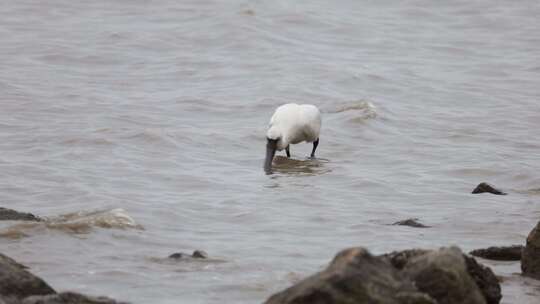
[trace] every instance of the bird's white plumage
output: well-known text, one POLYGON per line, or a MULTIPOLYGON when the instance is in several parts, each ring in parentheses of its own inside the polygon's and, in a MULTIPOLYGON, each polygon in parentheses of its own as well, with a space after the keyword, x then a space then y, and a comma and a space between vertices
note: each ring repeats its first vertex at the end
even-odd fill
POLYGON ((320 112, 316 106, 307 104, 300 105, 293 103, 285 104, 277 108, 270 121, 269 128, 267 132, 267 138, 272 139, 278 139, 277 146, 277 150, 283 150, 290 144, 296 144, 304 141, 309 142, 315 141, 319 136, 321 125, 321 117, 320 112))

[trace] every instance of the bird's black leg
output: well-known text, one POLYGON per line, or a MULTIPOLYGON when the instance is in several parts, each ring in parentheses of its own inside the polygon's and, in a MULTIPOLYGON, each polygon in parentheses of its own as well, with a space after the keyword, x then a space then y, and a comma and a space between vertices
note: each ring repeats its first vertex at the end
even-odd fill
POLYGON ((286 150, 286 154, 289 159, 290 157, 290 153, 289 146, 287 146, 285 150, 286 150))
POLYGON ((316 138, 318 139, 314 141, 313 144, 313 149, 311 154, 311 158, 315 158, 315 152, 317 147, 319 143, 319 138, 316 138))

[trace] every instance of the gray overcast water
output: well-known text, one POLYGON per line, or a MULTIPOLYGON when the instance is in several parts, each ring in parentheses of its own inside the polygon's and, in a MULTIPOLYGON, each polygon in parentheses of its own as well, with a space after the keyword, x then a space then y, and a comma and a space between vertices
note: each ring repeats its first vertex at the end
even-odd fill
MULTIPOLYGON (((108 296, 135 303, 260 303, 275 292, 324 267, 338 250, 363 245, 375 254, 414 247, 433 248, 455 244, 465 251, 495 245, 522 244, 540 216, 540 1, 309 1, 267 0, 263 1, 7 0, 0 7, 0 205, 50 218, 47 223, 34 224, 0 223, 0 251, 24 263, 56 289, 108 296), (290 102, 315 104, 322 110, 323 122, 317 160, 309 161, 310 143, 292 146, 293 161, 277 157, 273 176, 263 174, 266 126, 276 106, 290 102), (204 262, 170 262, 163 258, 176 251, 189 252, 204 249, 212 259, 204 262), (484 181, 508 191, 508 196, 470 195, 474 186, 484 181), (413 216, 433 228, 423 229, 387 225, 413 216)), ((538 303, 540 282, 520 277, 519 262, 484 262, 503 278, 503 303, 538 303)))

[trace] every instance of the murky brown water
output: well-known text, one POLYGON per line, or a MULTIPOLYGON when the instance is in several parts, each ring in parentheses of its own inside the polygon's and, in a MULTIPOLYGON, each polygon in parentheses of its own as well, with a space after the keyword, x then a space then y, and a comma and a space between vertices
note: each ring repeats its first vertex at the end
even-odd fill
MULTIPOLYGON (((363 245, 376 253, 414 247, 432 248, 456 243, 466 251, 480 247, 521 243, 540 217, 540 86, 540 4, 536 1, 400 1, 313 1, 301 4, 293 1, 34 1, 6 1, 0 8, 0 205, 49 217, 48 223, 28 224, 0 223, 1 251, 26 264, 58 290, 72 290, 142 303, 259 303, 274 292, 323 267, 340 248, 363 245), (323 111, 323 125, 317 160, 306 160, 312 146, 304 144, 291 147, 294 160, 276 159, 276 174, 267 177, 261 168, 265 150, 265 128, 274 108, 285 102, 314 103, 323 111), (218 263, 171 263, 161 259, 173 252, 203 249, 218 263), (509 191, 508 197, 468 194, 482 180, 509 191), (422 230, 386 224, 414 216, 433 228, 422 230)), ((540 295, 540 282, 519 277, 519 263, 486 262, 503 278, 504 303, 535 303, 540 295)))

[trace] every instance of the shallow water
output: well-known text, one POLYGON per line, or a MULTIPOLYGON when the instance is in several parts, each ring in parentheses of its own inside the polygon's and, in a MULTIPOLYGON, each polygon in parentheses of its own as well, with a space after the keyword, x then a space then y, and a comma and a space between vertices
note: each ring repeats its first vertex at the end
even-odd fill
MULTIPOLYGON (((89 1, 56 0, 44 2, 29 0, 4 3, 0 8, 0 205, 54 219, 75 213, 85 229, 64 229, 44 224, 14 228, 15 223, 0 223, 2 252, 24 263, 58 290, 72 290, 140 303, 258 303, 271 294, 324 267, 339 249, 362 245, 377 253, 413 247, 433 248, 454 244, 466 251, 484 246, 521 244, 540 216, 539 195, 540 63, 540 5, 535 1, 454 1, 446 3, 427 1, 312 1, 306 5, 287 1, 89 1), (318 160, 306 160, 312 147, 305 143, 291 147, 293 160, 277 158, 275 174, 266 176, 261 168, 265 151, 264 130, 275 107, 286 102, 318 104, 324 114, 318 160), (220 263, 164 263, 161 259, 176 251, 190 252, 201 248, 220 263), (510 193, 506 196, 468 194, 483 180, 510 193), (412 216, 433 228, 423 229, 386 225, 412 216), (109 226, 93 221, 92 212, 107 216, 104 222, 130 218, 132 226, 109 226)), ((503 303, 535 303, 540 295, 540 282, 519 277, 519 263, 487 262, 503 280, 503 303)))

